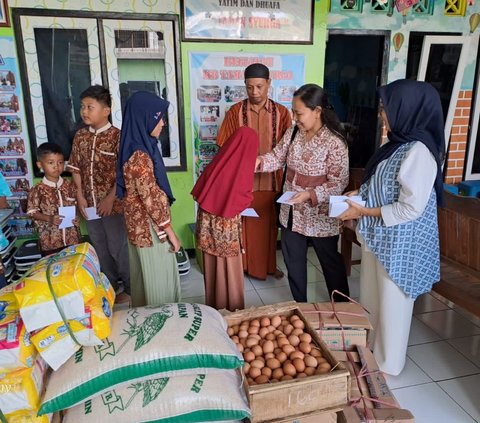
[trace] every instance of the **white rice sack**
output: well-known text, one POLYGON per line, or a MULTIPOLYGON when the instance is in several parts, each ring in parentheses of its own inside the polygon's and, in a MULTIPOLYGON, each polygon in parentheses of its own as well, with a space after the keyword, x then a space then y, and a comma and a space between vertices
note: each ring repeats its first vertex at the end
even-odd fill
POLYGON ((185 374, 209 373, 213 369, 234 369, 243 366, 243 358, 226 332, 226 322, 216 310, 208 306, 196 304, 178 303, 116 311, 113 315, 111 335, 103 342, 102 346, 81 349, 50 377, 45 397, 39 413, 44 414, 68 408, 113 388, 125 382, 145 379, 147 376, 164 377, 185 374))
POLYGON ((48 415, 38 416, 36 411, 28 411, 26 412, 18 412, 6 415, 7 422, 10 423, 52 423, 52 415, 48 415))
POLYGON ((215 422, 235 419, 240 420, 250 416, 248 404, 242 385, 241 379, 233 369, 215 373, 148 379, 125 385, 108 391, 68 410, 62 423, 88 423, 92 422, 113 423, 145 423, 149 422, 164 423, 181 423, 209 421, 215 422))
POLYGON ((21 316, 29 333, 47 326, 62 321, 62 317, 57 308, 57 303, 64 313, 66 319, 75 319, 83 316, 85 304, 94 298, 97 286, 101 281, 99 261, 95 251, 88 242, 68 247, 56 254, 40 260, 35 264, 25 278, 15 286, 14 294, 17 300, 21 316), (52 295, 51 288, 56 295, 56 303, 52 295), (48 279, 52 283, 49 287, 48 279))

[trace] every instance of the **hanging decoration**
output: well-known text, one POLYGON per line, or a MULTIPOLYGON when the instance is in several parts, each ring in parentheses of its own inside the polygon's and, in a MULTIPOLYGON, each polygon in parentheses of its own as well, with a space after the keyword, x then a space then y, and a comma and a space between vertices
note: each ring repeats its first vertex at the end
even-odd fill
POLYGON ((480 22, 480 14, 478 13, 473 13, 470 17, 469 21, 470 25, 470 33, 473 33, 476 29, 478 26, 480 22))
POLYGON ((397 63, 398 61, 398 53, 404 41, 404 37, 403 33, 399 32, 398 32, 394 34, 392 38, 393 44, 395 51, 395 57, 394 62, 397 63))
POLYGON ((398 12, 402 12, 419 3, 419 0, 396 0, 395 3, 398 12))
POLYGON ((469 6, 473 6, 474 4, 474 0, 468 0, 468 4, 469 6))

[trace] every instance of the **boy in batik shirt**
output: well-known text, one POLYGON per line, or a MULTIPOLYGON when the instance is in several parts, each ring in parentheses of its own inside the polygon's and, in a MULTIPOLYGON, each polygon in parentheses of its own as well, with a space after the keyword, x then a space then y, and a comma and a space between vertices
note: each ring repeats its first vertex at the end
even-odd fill
POLYGON ((64 248, 81 242, 81 235, 79 229, 79 221, 76 217, 73 221, 74 226, 62 229, 58 228, 64 218, 59 213, 59 207, 76 205, 76 189, 73 183, 61 177, 65 164, 64 156, 60 146, 53 143, 44 143, 37 148, 37 166, 45 175, 40 183, 32 187, 28 195, 28 203, 27 212, 33 219, 38 232, 40 250, 44 256, 57 252, 64 248))
POLYGON ((80 94, 81 104, 80 113, 83 121, 88 127, 78 130, 75 136, 68 165, 77 189, 77 196, 79 211, 86 220, 89 237, 99 257, 101 268, 117 291, 117 302, 129 302, 130 288, 130 275, 127 237, 122 205, 119 199, 115 196, 116 186, 116 171, 120 137, 120 130, 112 125, 109 121, 111 110, 111 95, 107 88, 95 84, 80 94), (89 219, 87 215, 87 207, 98 216, 89 219), (125 294, 122 295, 117 281, 122 281, 125 294))

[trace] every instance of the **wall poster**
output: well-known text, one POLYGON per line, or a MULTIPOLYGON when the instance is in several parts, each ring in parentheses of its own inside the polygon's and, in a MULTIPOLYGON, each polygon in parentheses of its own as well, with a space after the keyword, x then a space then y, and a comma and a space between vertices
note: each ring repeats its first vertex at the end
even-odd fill
POLYGON ((313 44, 314 1, 308 0, 183 0, 181 6, 183 21, 183 41, 202 41, 207 40, 241 42, 253 41, 292 44, 313 44))
POLYGON ((285 55, 273 54, 269 55, 252 53, 203 53, 191 52, 189 57, 190 77, 190 87, 192 132, 194 144, 194 175, 195 181, 206 166, 213 158, 217 152, 216 139, 218 131, 226 111, 235 103, 246 98, 246 91, 244 81, 244 70, 248 65, 258 62, 265 64, 270 70, 270 74, 272 81, 269 97, 285 106, 290 110, 294 91, 304 83, 304 65, 305 59, 303 55, 285 55))
POLYGON ((29 146, 25 122, 23 101, 15 52, 13 37, 9 36, 0 37, 0 161, 0 170, 10 188, 12 195, 8 200, 10 206, 14 208, 15 217, 24 216, 26 211, 26 199, 32 183, 32 171, 29 146))

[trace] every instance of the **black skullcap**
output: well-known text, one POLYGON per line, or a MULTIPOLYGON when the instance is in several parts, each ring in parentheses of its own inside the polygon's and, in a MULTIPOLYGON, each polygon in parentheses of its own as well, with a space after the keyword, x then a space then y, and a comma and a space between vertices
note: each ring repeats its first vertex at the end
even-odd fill
POLYGON ((270 79, 269 70, 265 65, 258 63, 254 63, 245 68, 244 74, 244 78, 245 80, 251 78, 259 78, 270 79))

